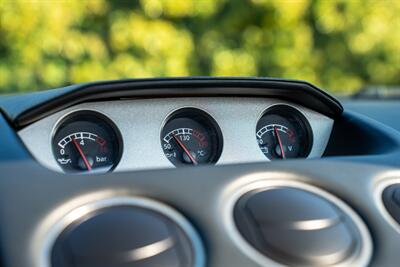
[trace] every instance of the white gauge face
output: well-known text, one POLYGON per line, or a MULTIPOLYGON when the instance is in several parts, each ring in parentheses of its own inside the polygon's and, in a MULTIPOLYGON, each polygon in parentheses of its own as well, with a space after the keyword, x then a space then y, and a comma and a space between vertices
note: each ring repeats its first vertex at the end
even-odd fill
POLYGON ((99 114, 92 112, 80 112, 69 116, 61 124, 58 128, 53 138, 53 151, 56 160, 60 167, 66 172, 106 172, 112 169, 118 161, 120 156, 120 139, 114 127, 99 114))
POLYGON ((310 131, 312 131, 306 120, 298 111, 293 108, 282 105, 271 107, 263 116, 262 116, 257 124, 256 135, 257 141, 260 148, 264 155, 271 160, 280 159, 307 157, 310 151, 312 143, 310 131))
POLYGON ((161 138, 162 147, 167 158, 176 166, 185 165, 194 165, 214 163, 218 160, 222 149, 222 137, 218 127, 211 117, 199 110, 193 109, 182 109, 172 115, 165 125, 162 131, 161 138))

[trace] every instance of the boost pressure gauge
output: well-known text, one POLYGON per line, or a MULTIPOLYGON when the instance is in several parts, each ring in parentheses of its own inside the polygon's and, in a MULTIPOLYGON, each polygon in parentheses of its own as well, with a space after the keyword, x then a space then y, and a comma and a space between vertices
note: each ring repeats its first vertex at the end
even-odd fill
POLYGON ((167 121, 163 128, 161 135, 161 142, 164 153, 169 160, 176 166, 193 166, 201 164, 211 164, 217 162, 222 150, 222 134, 215 120, 205 112, 198 109, 190 108, 184 108, 173 113, 167 121))
POLYGON ((70 115, 60 123, 53 137, 53 151, 56 160, 60 167, 66 172, 73 172, 77 173, 84 172, 105 172, 109 171, 115 167, 119 161, 122 151, 121 136, 118 130, 111 120, 99 113, 91 111, 80 111, 70 115))
POLYGON ((263 115, 257 123, 256 136, 260 149, 268 159, 273 160, 278 159, 301 158, 307 157, 310 152, 312 145, 312 135, 311 128, 306 118, 296 109, 286 105, 277 105, 268 109, 263 115))

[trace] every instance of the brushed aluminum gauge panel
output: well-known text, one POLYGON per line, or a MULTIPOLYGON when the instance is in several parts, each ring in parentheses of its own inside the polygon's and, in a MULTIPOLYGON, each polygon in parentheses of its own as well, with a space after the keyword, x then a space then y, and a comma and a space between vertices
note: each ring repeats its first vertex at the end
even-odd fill
POLYGON ((311 127, 313 138, 313 145, 307 158, 316 158, 321 157, 325 150, 332 130, 334 121, 328 117, 304 107, 288 102, 270 98, 218 97, 192 97, 184 98, 142 99, 84 103, 63 110, 36 122, 17 132, 34 157, 43 165, 55 171, 62 171, 54 158, 51 146, 53 135, 60 121, 73 112, 85 110, 90 110, 102 113, 115 123, 121 133, 124 150, 120 162, 114 171, 166 168, 173 168, 174 166, 165 156, 160 141, 160 133, 167 118, 175 111, 182 108, 196 108, 205 111, 217 122, 221 130, 223 138, 223 144, 222 153, 216 165, 255 162, 264 162, 269 161, 263 154, 259 148, 255 134, 257 122, 267 108, 278 104, 289 105, 302 113, 308 121, 311 127))

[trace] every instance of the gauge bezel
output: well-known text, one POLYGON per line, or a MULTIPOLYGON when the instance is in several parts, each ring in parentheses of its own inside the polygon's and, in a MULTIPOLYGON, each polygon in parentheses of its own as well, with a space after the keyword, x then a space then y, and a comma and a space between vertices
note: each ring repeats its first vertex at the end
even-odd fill
MULTIPOLYGON (((123 152, 123 140, 122 135, 119 129, 112 119, 106 115, 98 111, 86 109, 83 110, 75 110, 68 113, 61 117, 55 125, 52 132, 51 137, 51 142, 50 140, 51 145, 53 158, 60 170, 64 173, 75 173, 73 172, 69 172, 62 168, 55 159, 57 155, 54 150, 54 145, 55 137, 59 130, 63 127, 68 123, 73 122, 82 117, 82 116, 87 117, 91 117, 95 119, 95 120, 99 120, 112 130, 113 134, 115 137, 116 144, 113 144, 117 149, 115 153, 115 158, 114 163, 110 169, 106 171, 106 173, 111 172, 116 168, 121 160, 123 152)), ((83 174, 80 172, 76 172, 76 174, 83 174)), ((84 174, 90 174, 85 172, 84 174)))
MULTIPOLYGON (((263 111, 257 120, 255 127, 255 131, 256 135, 255 134, 257 145, 258 143, 257 133, 258 129, 258 125, 261 119, 267 115, 272 114, 276 114, 286 119, 291 116, 301 128, 301 129, 305 135, 305 140, 306 146, 302 155, 295 158, 290 159, 303 158, 308 158, 311 152, 313 145, 313 133, 312 128, 308 120, 302 112, 297 108, 290 105, 284 104, 274 104, 274 105, 270 106, 263 111)), ((274 159, 270 159, 266 154, 262 153, 269 161, 276 160, 274 159)))
MULTIPOLYGON (((179 118, 190 118, 203 125, 210 129, 215 135, 215 141, 216 141, 214 154, 210 161, 206 165, 215 165, 221 157, 223 149, 223 135, 221 130, 216 120, 206 111, 200 108, 194 107, 183 107, 176 109, 169 114, 164 120, 160 132, 160 146, 162 151, 165 157, 165 152, 163 148, 162 149, 163 144, 164 130, 167 124, 173 120, 179 118)), ((177 165, 167 158, 172 165, 176 167, 183 167, 184 165, 179 164, 177 165)))

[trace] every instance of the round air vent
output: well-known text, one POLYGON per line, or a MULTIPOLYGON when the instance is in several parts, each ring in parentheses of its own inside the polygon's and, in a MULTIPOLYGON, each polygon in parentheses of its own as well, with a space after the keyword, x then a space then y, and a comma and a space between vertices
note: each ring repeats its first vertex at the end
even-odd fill
POLYGON ((88 211, 68 225, 60 232, 53 242, 52 248, 48 253, 48 266, 59 267, 85 267, 89 266, 104 267, 109 266, 118 267, 135 266, 139 267, 164 266, 170 266, 185 267, 190 266, 197 267, 204 266, 204 253, 198 235, 186 220, 174 210, 160 203, 151 200, 126 198, 116 198, 93 203, 80 209, 88 211))
POLYGON ((400 224, 400 185, 398 182, 397 184, 393 184, 385 188, 383 192, 382 193, 382 199, 385 207, 389 213, 398 224, 400 224))
POLYGON ((336 198, 321 190, 306 186, 302 188, 298 186, 275 185, 264 187, 255 188, 246 192, 239 197, 234 207, 234 222, 238 231, 245 241, 260 254, 276 263, 294 266, 306 266, 353 265, 361 266, 367 263, 371 252, 367 250, 371 247, 369 233, 365 226, 356 214, 342 202, 336 198), (329 200, 318 192, 322 191, 324 195, 330 196, 329 200))

